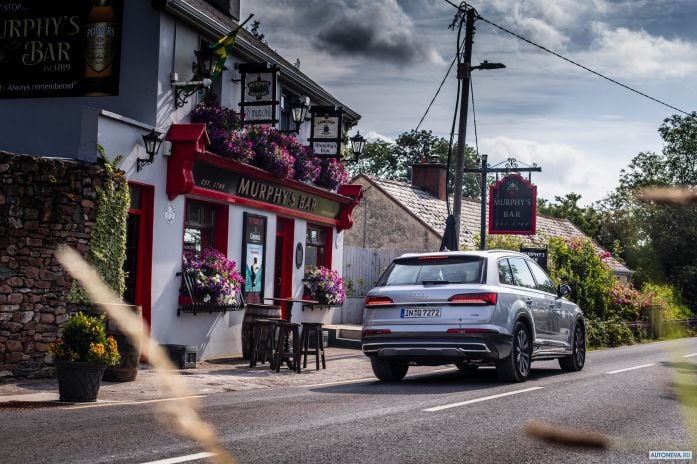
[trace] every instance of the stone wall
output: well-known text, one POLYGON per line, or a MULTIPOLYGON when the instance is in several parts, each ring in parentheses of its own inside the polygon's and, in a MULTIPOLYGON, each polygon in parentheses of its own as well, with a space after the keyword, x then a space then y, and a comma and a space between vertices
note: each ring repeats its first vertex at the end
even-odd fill
POLYGON ((387 249, 393 249, 418 252, 439 249, 441 240, 439 236, 410 214, 403 208, 379 189, 375 188, 364 179, 359 177, 352 182, 363 185, 364 196, 360 203, 353 211, 353 227, 344 232, 344 245, 364 248, 387 249))
POLYGON ((34 377, 51 375, 51 369, 46 367, 44 360, 51 342, 57 338, 59 328, 67 318, 68 309, 65 298, 71 284, 71 279, 53 257, 57 244, 67 244, 84 255, 88 249, 90 233, 96 213, 96 187, 101 183, 103 170, 100 166, 71 160, 42 158, 0 152, 0 376, 9 375, 34 377))

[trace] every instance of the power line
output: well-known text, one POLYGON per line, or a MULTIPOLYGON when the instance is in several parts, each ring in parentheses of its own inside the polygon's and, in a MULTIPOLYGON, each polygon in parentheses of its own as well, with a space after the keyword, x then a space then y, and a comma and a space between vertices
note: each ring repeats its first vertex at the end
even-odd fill
MULTIPOLYGON (((597 76, 653 101, 686 115, 690 115, 690 113, 669 104, 663 101, 633 88, 581 64, 534 42, 495 23, 485 18, 478 14, 477 18, 525 42, 538 48, 597 76)), ((448 0, 443 0, 447 3, 459 9, 459 7, 450 1, 448 0)))
POLYGON ((449 74, 453 67, 453 66, 457 59, 457 54, 453 59, 447 71, 436 92, 416 127, 415 131, 418 131, 421 125, 431 108, 433 104, 437 98, 449 74))

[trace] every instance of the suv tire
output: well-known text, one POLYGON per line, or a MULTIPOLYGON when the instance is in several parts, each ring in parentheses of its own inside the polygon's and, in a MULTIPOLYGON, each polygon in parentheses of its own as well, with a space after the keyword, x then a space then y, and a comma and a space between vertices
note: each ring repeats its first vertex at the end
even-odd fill
POLYGON ((408 370, 409 365, 406 363, 399 363, 392 361, 388 361, 376 358, 371 358, 371 364, 374 374, 379 380, 391 382, 401 381, 405 376, 408 370))
POLYGON ((577 322, 574 334, 572 354, 561 358, 559 358, 559 364, 562 370, 568 372, 576 372, 583 369, 585 362, 586 353, 585 332, 582 324, 577 322))
POLYGON ((530 372, 530 367, 532 351, 532 347, 531 338, 528 330, 522 322, 517 322, 514 327, 511 353, 505 358, 495 363, 498 377, 501 381, 520 382, 527 380, 530 372))

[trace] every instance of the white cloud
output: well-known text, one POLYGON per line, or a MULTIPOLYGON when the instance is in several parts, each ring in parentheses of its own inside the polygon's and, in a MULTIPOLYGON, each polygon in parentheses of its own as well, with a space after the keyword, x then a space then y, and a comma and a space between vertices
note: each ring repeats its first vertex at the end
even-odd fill
POLYGON ((538 196, 552 201, 555 196, 563 196, 572 191, 582 195, 582 204, 587 204, 601 199, 613 188, 617 181, 617 175, 623 163, 610 160, 600 164, 592 155, 579 148, 570 145, 557 143, 541 143, 536 141, 523 139, 514 139, 502 136, 490 139, 485 139, 480 142, 481 151, 489 155, 489 162, 497 162, 512 157, 522 163, 530 165, 535 163, 542 168, 541 172, 532 174, 533 183, 538 185, 538 196))
POLYGON ((597 36, 594 41, 591 50, 580 55, 585 62, 615 76, 622 76, 628 78, 680 78, 692 76, 697 72, 697 44, 689 41, 678 39, 669 39, 659 36, 654 36, 643 30, 634 31, 623 27, 611 29, 605 24, 598 23, 593 25, 593 31, 597 36))
POLYGON ((395 139, 384 135, 374 131, 369 131, 364 137, 368 140, 366 141, 373 142, 378 141, 378 140, 390 143, 395 143, 395 139))

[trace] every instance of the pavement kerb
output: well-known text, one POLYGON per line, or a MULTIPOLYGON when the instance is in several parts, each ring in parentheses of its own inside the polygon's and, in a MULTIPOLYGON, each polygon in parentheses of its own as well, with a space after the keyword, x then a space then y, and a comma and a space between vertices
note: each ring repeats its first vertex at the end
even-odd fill
MULTIPOLYGON (((254 368, 249 368, 248 362, 239 357, 210 360, 198 363, 196 368, 175 371, 192 394, 198 395, 269 388, 310 386, 319 384, 374 379, 369 360, 359 350, 329 347, 326 350, 327 369, 315 370, 314 357, 308 357, 308 367, 299 374, 282 367, 279 373, 272 372, 266 364, 259 364, 254 368)), ((134 402, 168 398, 170 393, 161 389, 157 373, 148 366, 141 364, 136 380, 132 382, 102 382, 99 393, 98 402, 134 402)), ((0 380, 0 403, 11 401, 58 401, 57 379, 36 379, 6 378, 0 380)))

